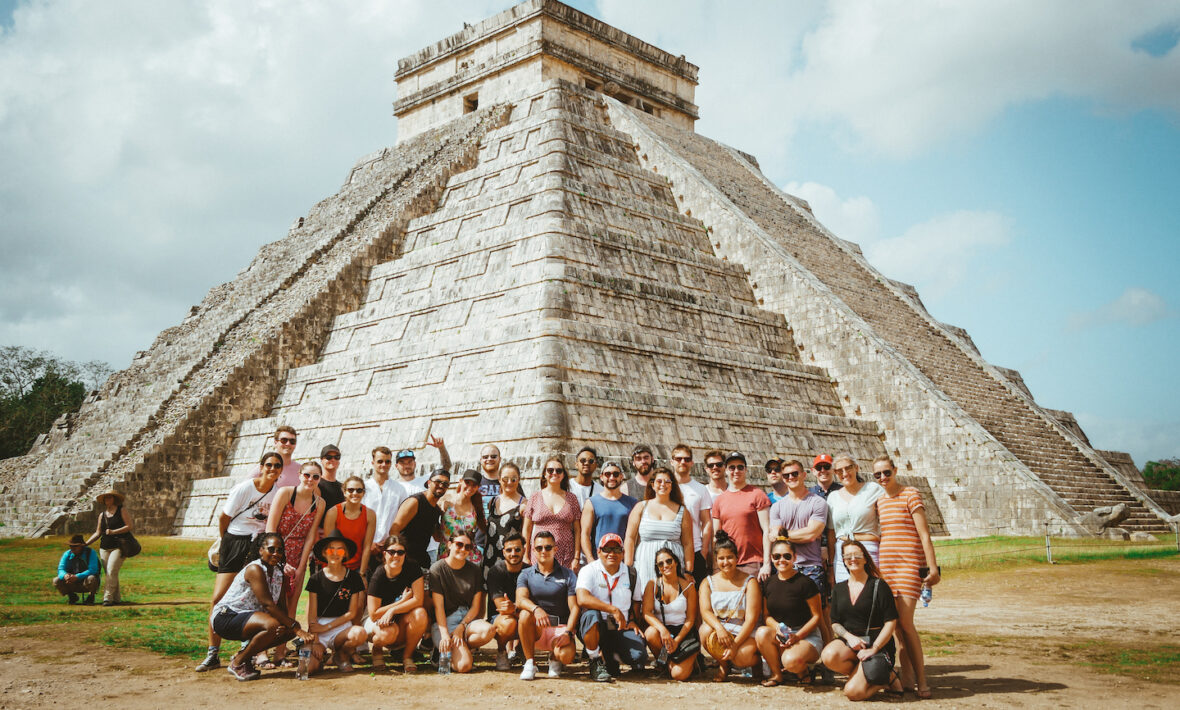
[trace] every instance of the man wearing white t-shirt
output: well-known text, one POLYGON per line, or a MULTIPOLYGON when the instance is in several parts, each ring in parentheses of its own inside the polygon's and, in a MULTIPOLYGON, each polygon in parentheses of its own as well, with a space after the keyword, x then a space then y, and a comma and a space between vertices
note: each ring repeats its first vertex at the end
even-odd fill
POLYGON ((692 448, 682 443, 676 445, 672 452, 672 461, 686 509, 690 513, 693 523, 694 564, 692 574, 698 586, 709 574, 713 533, 713 525, 711 513, 712 497, 704 485, 691 477, 693 462, 692 448))
POLYGON ((371 559, 382 559, 384 546, 390 532, 390 528, 402 501, 410 495, 403 485, 389 476, 393 460, 392 452, 388 447, 378 446, 371 451, 372 475, 365 480, 366 493, 363 500, 366 507, 373 509, 376 515, 376 521, 372 544, 371 559))
POLYGON ((570 490, 574 493, 583 509, 591 497, 602 490, 601 485, 595 481, 594 474, 598 467, 598 457, 595 449, 589 446, 583 446, 577 453, 575 458, 576 476, 569 481, 570 490))
POLYGON ((623 554, 623 542, 620 536, 608 532, 598 542, 598 559, 582 567, 578 574, 576 589, 578 606, 581 610, 577 623, 579 636, 590 659, 590 676, 596 682, 611 682, 619 673, 619 657, 633 669, 642 669, 646 661, 646 644, 634 620, 639 612, 639 603, 632 601, 632 586, 634 582, 630 568, 621 562, 623 554))

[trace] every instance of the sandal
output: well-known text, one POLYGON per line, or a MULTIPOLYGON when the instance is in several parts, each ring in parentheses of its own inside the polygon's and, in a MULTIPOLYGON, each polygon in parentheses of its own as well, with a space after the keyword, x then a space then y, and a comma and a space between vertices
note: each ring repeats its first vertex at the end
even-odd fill
POLYGON ((778 678, 770 677, 762 680, 760 684, 762 687, 769 688, 775 687, 779 685, 783 682, 783 678, 778 678))
POLYGON ((418 673, 418 667, 412 659, 403 659, 403 672, 409 674, 418 673))
POLYGON ((264 654, 260 654, 254 658, 252 666, 257 670, 276 670, 276 665, 264 654))
POLYGON ((917 695, 918 699, 922 700, 931 699, 932 697, 932 693, 929 687, 924 689, 920 688, 915 688, 915 692, 917 695))
POLYGON ((281 669, 289 669, 297 667, 297 663, 289 658, 285 658, 276 666, 281 669))

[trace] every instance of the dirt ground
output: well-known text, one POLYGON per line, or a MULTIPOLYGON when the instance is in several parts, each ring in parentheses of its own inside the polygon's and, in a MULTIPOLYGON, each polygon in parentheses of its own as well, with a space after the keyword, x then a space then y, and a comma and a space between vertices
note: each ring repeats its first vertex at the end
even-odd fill
MULTIPOLYGON (((1176 643, 1176 589, 1180 579, 1180 558, 1151 560, 1022 567, 1010 572, 982 572, 950 577, 938 586, 931 607, 918 610, 918 626, 928 638, 928 668, 935 699, 922 707, 1055 708, 1180 708, 1180 686, 1107 673, 1062 658, 1062 646, 1092 640, 1122 645, 1176 643), (954 634, 955 643, 948 645, 946 634, 954 634)), ((802 703, 809 707, 842 707, 847 704, 837 688, 785 686, 766 690, 749 681, 717 684, 698 679, 687 684, 628 677, 608 686, 589 682, 584 665, 574 665, 563 679, 520 682, 515 674, 491 671, 491 655, 481 657, 482 670, 471 675, 441 678, 426 670, 408 678, 399 672, 373 676, 363 668, 350 676, 331 671, 308 682, 296 682, 291 671, 267 672, 258 682, 237 683, 224 670, 194 674, 191 662, 153 654, 70 642, 69 638, 49 638, 47 633, 56 626, 0 628, 0 708, 118 707, 123 709, 233 707, 320 707, 346 697, 360 708, 400 707, 503 708, 541 701, 545 707, 586 706, 597 708, 719 708, 736 704, 759 707, 802 703)), ((873 703, 919 703, 909 694, 902 700, 879 697, 873 703)))

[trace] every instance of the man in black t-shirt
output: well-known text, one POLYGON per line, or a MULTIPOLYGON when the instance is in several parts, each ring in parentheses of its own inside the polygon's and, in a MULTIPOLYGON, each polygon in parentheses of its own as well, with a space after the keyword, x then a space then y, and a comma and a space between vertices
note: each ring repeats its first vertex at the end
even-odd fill
MULTIPOLYGON (((320 463, 322 470, 322 475, 319 485, 319 492, 323 499, 325 512, 336 505, 344 502, 345 499, 341 483, 336 479, 341 459, 341 451, 336 445, 330 444, 322 448, 320 456, 320 463)), ((321 528, 323 523, 321 518, 321 528)))
POLYGON ((424 492, 414 494, 402 502, 389 532, 403 535, 407 539, 408 562, 413 562, 424 572, 430 568, 427 550, 431 538, 441 542, 445 541, 441 526, 441 512, 439 502, 449 486, 450 474, 446 469, 438 468, 431 473, 424 492))
POLYGON ((503 541, 504 558, 496 562, 488 571, 487 584, 489 601, 488 606, 488 619, 495 626, 497 647, 496 670, 507 671, 519 657, 517 649, 519 643, 518 639, 515 602, 517 579, 523 568, 524 544, 522 535, 514 532, 506 536, 503 541))

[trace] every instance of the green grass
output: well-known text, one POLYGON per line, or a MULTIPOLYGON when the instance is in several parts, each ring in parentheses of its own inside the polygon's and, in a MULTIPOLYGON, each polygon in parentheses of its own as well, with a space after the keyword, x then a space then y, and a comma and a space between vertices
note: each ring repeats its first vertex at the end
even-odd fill
MULTIPOLYGON (((939 563, 945 569, 970 569, 1009 568, 1014 564, 1044 564, 1046 560, 1044 537, 1009 537, 991 536, 971 539, 935 540, 935 546, 939 563)), ((1178 555, 1174 539, 1165 539, 1154 542, 1137 542, 1068 538, 1051 538, 1054 563, 1068 563, 1112 559, 1150 559, 1178 555)))
POLYGON ((1069 660, 1101 672, 1126 676, 1150 681, 1180 684, 1180 645, 1166 644, 1155 646, 1120 646, 1100 641, 1086 641, 1081 643, 1061 646, 1061 656, 1069 660))

